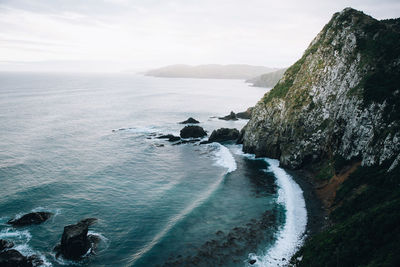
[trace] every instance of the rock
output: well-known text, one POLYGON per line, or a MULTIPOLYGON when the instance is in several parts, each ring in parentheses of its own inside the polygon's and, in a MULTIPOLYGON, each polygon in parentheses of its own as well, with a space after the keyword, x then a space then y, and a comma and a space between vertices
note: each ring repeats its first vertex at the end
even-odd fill
POLYGON ((254 264, 256 263, 256 260, 252 259, 253 260, 249 260, 249 264, 253 265, 254 264))
POLYGON ((168 139, 168 141, 172 142, 179 141, 181 138, 177 136, 175 136, 171 134, 166 134, 168 135, 162 135, 156 138, 161 139, 168 139))
POLYGON ((57 252, 57 257, 61 254, 65 259, 77 260, 81 258, 90 252, 95 250, 97 244, 100 240, 96 236, 88 235, 88 227, 96 222, 98 220, 95 218, 88 218, 83 220, 82 220, 76 224, 65 226, 64 230, 62 235, 61 244, 57 245, 54 250, 57 252))
POLYGON ((229 115, 223 117, 219 117, 219 119, 224 120, 238 120, 235 113, 232 111, 231 112, 229 115))
POLYGON ((240 112, 236 113, 236 117, 240 119, 250 119, 251 117, 252 112, 253 108, 254 107, 251 107, 249 108, 245 111, 244 112, 240 112))
POLYGON ((39 224, 44 222, 50 218, 53 214, 49 212, 33 212, 24 215, 21 217, 17 219, 11 219, 6 223, 14 226, 25 226, 33 224, 39 224))
POLYGON ((237 129, 233 128, 234 129, 225 128, 221 128, 217 130, 215 130, 213 131, 208 140, 209 141, 203 142, 202 143, 202 144, 206 143, 217 142, 223 142, 227 141, 236 140, 239 136, 239 132, 237 129))
POLYGON ((195 119, 191 117, 190 117, 186 120, 179 123, 182 124, 196 124, 201 123, 195 119))
POLYGON ((30 267, 39 266, 43 264, 43 261, 36 255, 34 255, 27 257, 21 254, 21 253, 14 249, 9 249, 11 250, 7 250, 0 252, 0 266, 3 267, 30 267))
POLYGON ((185 126, 180 132, 180 137, 183 138, 197 138, 206 136, 207 134, 202 127, 198 126, 185 126))
POLYGON ((6 240, 0 239, 0 251, 3 251, 1 250, 12 248, 14 245, 14 243, 10 241, 6 240))
POLYGON ((279 159, 282 167, 297 169, 316 163, 327 162, 333 158, 343 158, 346 162, 358 157, 362 166, 389 164, 391 170, 400 163, 396 158, 400 153, 400 96, 399 84, 400 78, 399 66, 400 54, 397 48, 400 36, 398 22, 387 20, 377 20, 358 11, 348 8, 334 15, 332 19, 313 40, 301 58, 287 70, 276 86, 264 95, 254 108, 251 118, 245 128, 243 139, 243 151, 249 153, 253 153, 257 156, 279 159), (372 48, 363 44, 375 43, 372 48), (388 40, 381 37, 386 35, 388 40))
POLYGON ((164 144, 160 144, 156 143, 153 145, 156 147, 164 147, 164 144))
POLYGON ((193 139, 189 140, 182 140, 171 145, 178 145, 190 143, 195 143, 200 141, 200 139, 193 139))

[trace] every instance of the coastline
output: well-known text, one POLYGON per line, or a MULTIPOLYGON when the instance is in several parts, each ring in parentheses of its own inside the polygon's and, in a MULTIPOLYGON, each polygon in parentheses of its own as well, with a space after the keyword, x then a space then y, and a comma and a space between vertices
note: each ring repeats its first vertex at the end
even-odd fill
POLYGON ((328 208, 324 207, 323 202, 318 196, 316 191, 316 187, 312 181, 310 176, 303 170, 293 170, 285 169, 285 171, 291 175, 293 179, 300 187, 303 191, 303 196, 306 203, 306 207, 307 213, 308 218, 306 228, 306 240, 315 234, 321 231, 328 223, 328 208))

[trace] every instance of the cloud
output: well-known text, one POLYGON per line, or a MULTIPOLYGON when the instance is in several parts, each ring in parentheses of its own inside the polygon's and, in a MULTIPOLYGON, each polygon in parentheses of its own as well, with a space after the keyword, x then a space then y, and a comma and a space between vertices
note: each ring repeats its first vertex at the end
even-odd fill
POLYGON ((352 6, 380 19, 393 17, 400 13, 400 2, 386 0, 376 1, 370 0, 358 1, 304 1, 284 0, 280 1, 258 0, 246 1, 236 0, 150 0, 146 1, 138 0, 131 1, 125 0, 40 0, 36 1, 20 0, 3 0, 0 5, 0 61, 16 61, 84 61, 121 62, 120 66, 133 65, 147 67, 177 63, 197 64, 210 63, 242 63, 272 66, 288 66, 298 59, 309 43, 336 11, 340 11, 347 6, 352 6))

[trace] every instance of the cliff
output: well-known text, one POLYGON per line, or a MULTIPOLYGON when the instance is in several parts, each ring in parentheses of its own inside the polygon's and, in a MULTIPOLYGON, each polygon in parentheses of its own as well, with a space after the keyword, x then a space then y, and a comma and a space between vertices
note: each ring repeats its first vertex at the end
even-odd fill
POLYGON ((400 18, 379 21, 357 10, 347 8, 335 15, 311 43, 301 58, 285 72, 282 79, 254 107, 251 118, 242 131, 240 141, 245 152, 278 159, 283 167, 300 170, 309 174, 309 178, 329 214, 324 228, 306 240, 305 244, 290 261, 293 266, 400 266, 400 60, 400 18))
POLYGON ((274 87, 283 76, 283 75, 287 69, 283 68, 276 71, 271 72, 263 74, 259 76, 246 80, 247 83, 251 83, 256 87, 263 87, 270 88, 274 87))
POLYGON ((293 169, 324 159, 343 158, 348 160, 352 158, 360 158, 362 165, 380 164, 387 160, 392 160, 392 169, 400 162, 400 135, 399 131, 400 113, 400 19, 380 21, 353 9, 346 9, 336 14, 311 43, 300 60, 290 67, 276 86, 263 97, 255 107, 251 119, 244 130, 243 143, 244 151, 254 153, 258 156, 265 156, 279 159, 282 166, 293 169))

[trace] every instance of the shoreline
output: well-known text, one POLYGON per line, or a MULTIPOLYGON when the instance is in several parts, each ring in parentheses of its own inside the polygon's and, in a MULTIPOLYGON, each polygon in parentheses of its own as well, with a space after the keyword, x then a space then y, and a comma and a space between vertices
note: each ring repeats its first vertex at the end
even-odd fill
POLYGON ((327 225, 328 221, 328 210, 324 206, 322 201, 317 194, 315 185, 310 181, 310 177, 302 170, 294 170, 284 169, 287 173, 291 175, 294 181, 299 185, 303 192, 303 196, 306 204, 307 216, 308 218, 305 232, 306 236, 305 241, 309 238, 315 234, 319 232, 327 225))

